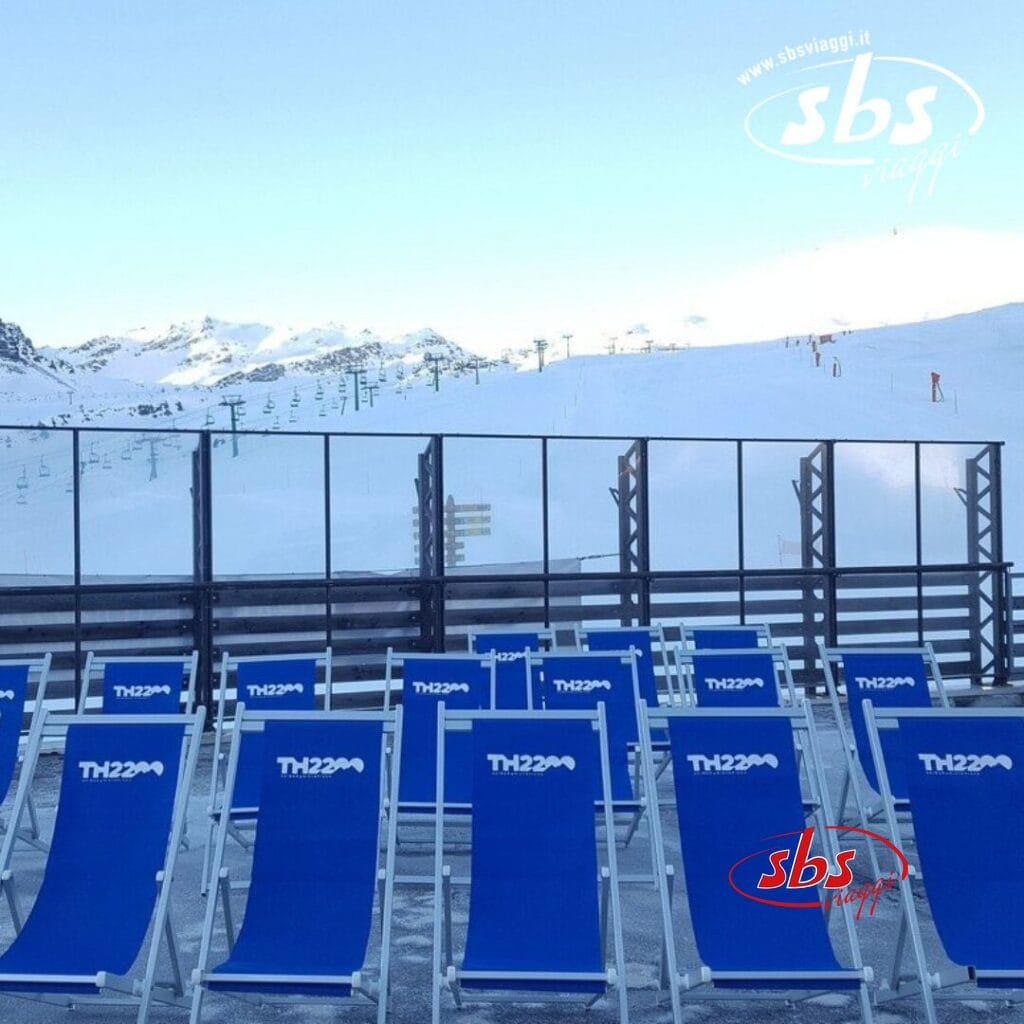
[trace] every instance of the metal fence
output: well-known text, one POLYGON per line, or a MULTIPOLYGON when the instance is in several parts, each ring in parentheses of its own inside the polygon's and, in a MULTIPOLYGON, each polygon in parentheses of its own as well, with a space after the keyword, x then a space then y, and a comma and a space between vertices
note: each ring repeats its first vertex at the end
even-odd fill
POLYGON ((578 624, 662 622, 673 639, 681 622, 766 621, 791 650, 801 683, 820 683, 814 643, 933 642, 947 674, 998 685, 1013 672, 1013 601, 1002 546, 1000 444, 992 442, 578 437, 322 433, 0 428, 0 529, 7 541, 0 559, 0 657, 51 650, 55 659, 55 692, 73 695, 85 651, 140 654, 200 650, 200 691, 208 695, 212 672, 223 650, 238 654, 334 648, 334 678, 355 683, 380 679, 386 646, 412 650, 459 649, 471 625, 542 625, 568 631, 578 624))

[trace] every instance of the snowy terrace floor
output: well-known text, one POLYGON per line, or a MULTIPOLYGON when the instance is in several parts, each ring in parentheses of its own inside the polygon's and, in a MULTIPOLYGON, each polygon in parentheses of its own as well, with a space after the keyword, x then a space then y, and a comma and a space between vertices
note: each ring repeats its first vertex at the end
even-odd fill
MULTIPOLYGON (((427 889, 397 889, 393 939, 393 1004, 391 1020, 398 1024, 423 1024, 430 1017, 430 964, 432 933, 432 892, 427 889)), ((630 1019, 638 1024, 659 1024, 672 1020, 668 1008, 655 1006, 659 944, 659 907, 654 889, 627 887, 623 899, 630 1019)), ((210 747, 206 746, 191 798, 189 816, 190 849, 181 854, 173 908, 185 971, 190 971, 197 955, 205 901, 197 894, 207 826, 204 817, 209 783, 210 747)), ((861 1019, 855 997, 831 994, 791 1008, 779 1003, 742 1001, 693 1003, 684 1007, 684 1021, 725 1023, 790 1021, 811 1024, 843 1024, 861 1019)), ((617 1021, 617 1009, 611 1002, 600 1002, 593 1010, 533 1005, 454 1009, 446 993, 443 1017, 472 1024, 571 1021, 617 1021)), ((336 1007, 328 1005, 255 1008, 222 995, 207 995, 203 1020, 237 1024, 260 1021, 277 1022, 324 1021, 341 1017, 336 1007)), ((96 1007, 70 1011, 0 996, 0 1023, 134 1021, 134 1011, 96 1007)), ((887 973, 898 924, 896 894, 884 894, 873 917, 864 916, 857 926, 865 961, 875 968, 876 976, 887 973)), ((940 1004, 940 1021, 958 1024, 964 1021, 1023 1024, 1024 1008, 1009 1008, 1004 1004, 967 1001, 940 1004)), ((837 798, 841 777, 841 752, 837 730, 825 705, 815 706, 833 799, 837 798)), ((60 771, 60 757, 46 756, 42 765, 36 792, 46 835, 52 823, 60 771)), ((877 1009, 874 1018, 881 1024, 924 1021, 919 1001, 911 999, 877 1009)), ((24 904, 40 878, 43 859, 39 854, 23 853, 16 858, 24 904)), ((620 859, 620 871, 640 872, 648 869, 650 849, 643 829, 620 859)), ((682 918, 682 878, 675 821, 664 818, 670 859, 677 866, 676 919, 682 918)), ((430 855, 401 853, 398 871, 405 873, 427 873, 433 868, 430 855)), ((184 1010, 155 1006, 150 1020, 161 1023, 187 1020, 184 1010)), ((917 899, 929 952, 938 953, 924 898, 917 899)), ((0 945, 5 949, 13 934, 5 905, 0 908, 0 945)), ((351 1006, 345 1019, 371 1022, 374 1013, 369 1004, 351 1006)), ((679 927, 682 966, 695 960, 686 928, 679 927)), ((232 846, 231 862, 238 870, 246 867, 246 856, 232 846)), ((840 930, 833 925, 840 961, 847 961, 840 930)), ((458 900, 456 929, 465 919, 466 901, 458 900)), ((933 955, 933 970, 942 963, 933 955)))

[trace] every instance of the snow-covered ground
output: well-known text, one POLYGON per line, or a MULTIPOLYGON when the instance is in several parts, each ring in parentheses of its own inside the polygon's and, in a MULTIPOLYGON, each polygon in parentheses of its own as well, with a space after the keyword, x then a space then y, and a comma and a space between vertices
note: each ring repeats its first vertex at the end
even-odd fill
MULTIPOLYGON (((190 571, 190 438, 133 434, 137 427, 227 430, 230 420, 225 395, 245 398, 244 430, 281 431, 281 436, 241 438, 237 459, 226 437, 214 452, 217 572, 316 572, 322 567, 322 446, 316 438, 285 438, 286 430, 648 436, 1004 441, 1004 497, 1007 558, 1022 549, 1024 519, 1012 513, 1024 500, 1024 418, 1024 305, 1012 305, 938 321, 834 334, 816 368, 807 338, 715 347, 561 358, 553 347, 545 371, 496 363, 477 372, 449 361, 435 393, 422 336, 369 369, 366 380, 380 389, 355 412, 354 378, 342 371, 310 373, 309 352, 272 382, 242 381, 227 388, 156 383, 182 374, 182 360, 202 360, 202 328, 168 363, 167 341, 137 341, 130 356, 119 346, 115 363, 74 373, 74 392, 37 373, 0 375, 4 422, 36 425, 67 421, 86 426, 125 427, 126 434, 85 434, 82 449, 83 544, 85 573, 178 573, 190 571), (930 402, 930 372, 940 372, 945 401, 930 402), (113 377, 133 370, 134 382, 113 377)), ((411 511, 418 439, 338 439, 332 442, 333 567, 337 569, 400 571, 412 562, 411 511)), ((666 443, 651 446, 653 559, 657 568, 735 565, 735 455, 732 447, 666 443)), ((0 573, 65 573, 69 570, 72 468, 69 436, 37 430, 0 431, 0 530, 6 538, 0 573)), ((913 563, 913 449, 860 443, 840 446, 837 458, 838 556, 845 565, 913 563)), ((492 503, 492 535, 470 540, 470 559, 479 563, 526 561, 539 558, 540 454, 536 441, 448 442, 445 465, 449 491, 459 501, 492 503)), ((556 441, 549 446, 552 557, 601 556, 615 550, 615 512, 608 496, 623 443, 556 441)), ((791 483, 807 444, 748 445, 744 463, 747 566, 794 565, 799 528, 791 483)), ((979 449, 926 446, 921 453, 925 561, 959 561, 965 557, 964 515, 956 489, 964 484, 964 459, 979 449)), ((233 366, 252 366, 272 348, 306 345, 268 328, 210 324, 210 336, 231 347, 233 366)))

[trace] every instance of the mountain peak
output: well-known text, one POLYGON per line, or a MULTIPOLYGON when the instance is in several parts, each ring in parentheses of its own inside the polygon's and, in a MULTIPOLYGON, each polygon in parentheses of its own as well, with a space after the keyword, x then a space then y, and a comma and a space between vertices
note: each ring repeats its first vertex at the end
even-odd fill
POLYGON ((0 358, 19 363, 26 363, 33 362, 36 358, 36 353, 32 342, 17 324, 6 322, 0 319, 0 358))

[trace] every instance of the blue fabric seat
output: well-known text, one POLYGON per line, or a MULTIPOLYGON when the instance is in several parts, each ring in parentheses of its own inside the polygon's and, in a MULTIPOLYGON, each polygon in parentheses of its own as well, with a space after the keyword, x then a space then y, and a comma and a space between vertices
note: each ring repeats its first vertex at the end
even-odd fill
POLYGON ((504 631, 478 631, 469 635, 471 651, 480 654, 494 652, 496 659, 496 689, 494 706, 499 709, 522 710, 532 706, 532 696, 528 693, 526 651, 537 652, 545 650, 545 645, 551 643, 549 630, 526 630, 504 631))
MULTIPOLYGON (((442 932, 440 920, 435 930, 435 967, 439 982, 451 987, 457 1003, 494 991, 525 1000, 580 998, 588 1005, 607 992, 614 981, 624 986, 622 947, 614 843, 606 850, 611 922, 602 921, 599 849, 594 806, 595 790, 609 804, 607 763, 602 763, 602 734, 595 729, 601 713, 526 712, 520 717, 491 717, 485 712, 474 717, 471 724, 472 842, 468 922, 461 967, 446 959, 436 942, 442 932), (605 961, 603 929, 609 922, 614 932, 615 968, 610 971, 605 961)), ((445 905, 445 935, 452 931, 449 890, 442 885, 439 845, 434 898, 445 905)), ((620 1019, 626 1021, 625 991, 619 987, 620 1019)), ((435 995, 434 1020, 438 1019, 441 1004, 435 995)), ((445 736, 459 734, 446 728, 445 736)))
MULTIPOLYGON (((360 975, 366 963, 377 883, 385 795, 384 748, 386 723, 394 729, 396 714, 323 712, 283 719, 246 710, 235 726, 247 741, 260 735, 261 803, 244 917, 226 960, 208 970, 215 906, 208 907, 193 1005, 193 1020, 199 1019, 203 989, 269 997, 325 997, 337 1000, 371 992, 360 975)), ((226 829, 221 829, 214 866, 220 881, 217 898, 221 906, 232 894, 222 869, 226 829)), ((388 856, 383 916, 390 924, 393 860, 388 856)), ((387 950, 381 948, 381 990, 387 991, 387 950)), ((237 758, 229 768, 228 787, 237 776, 237 758)), ((393 849, 393 830, 388 830, 387 850, 393 849)))
MULTIPOLYGON (((492 673, 488 661, 463 655, 443 656, 422 656, 408 655, 401 658, 402 670, 403 743, 399 798, 404 809, 418 807, 433 809, 435 799, 435 768, 437 752, 437 708, 442 701, 448 709, 474 710, 492 707, 492 673)), ((467 735, 450 738, 446 754, 445 804, 465 804, 470 802, 470 748, 467 735)))
MULTIPOLYGON (((17 936, 0 958, 0 991, 38 997, 67 997, 69 1003, 106 994, 108 988, 140 1001, 140 1021, 146 1018, 151 998, 182 1004, 184 983, 179 975, 165 988, 155 987, 153 944, 175 941, 166 928, 169 890, 184 823, 187 792, 195 766, 203 714, 192 716, 95 721, 42 714, 26 755, 26 769, 35 770, 43 734, 49 728, 65 735, 64 759, 53 838, 39 889, 25 922, 16 921, 17 936), (147 948, 145 975, 137 982, 127 976, 147 948)), ((0 861, 0 870, 9 869, 13 837, 7 836, 0 861)), ((0 884, 16 893, 14 873, 0 884)), ((19 785, 19 802, 27 796, 27 784, 19 785)))
MULTIPOLYGON (((621 652, 617 654, 555 654, 542 656, 541 665, 543 708, 554 710, 593 710, 601 703, 605 704, 613 798, 617 804, 633 801, 635 796, 630 768, 630 751, 638 742, 636 659, 621 652)), ((595 777, 595 799, 599 799, 600 779, 595 777)))
POLYGON ((922 882, 941 947, 957 968, 947 969, 930 962, 924 947, 912 879, 899 881, 903 921, 889 990, 879 996, 885 1001, 913 996, 922 998, 928 1022, 936 1022, 935 999, 949 998, 1024 1001, 1024 889, 1007 883, 1001 866, 1017 863, 1024 844, 1024 710, 1003 708, 914 710, 872 707, 865 726, 882 763, 879 777, 891 839, 898 836, 897 801, 889 782, 889 765, 897 766, 908 798, 922 882), (911 949, 916 977, 901 979, 902 954, 911 949), (952 988, 971 981, 976 984, 969 990, 952 988))
MULTIPOLYGON (((770 868, 769 854, 777 847, 793 847, 807 827, 794 725, 808 733, 802 761, 812 778, 811 791, 828 807, 824 779, 813 762, 813 724, 806 709, 664 709, 650 717, 651 723, 667 725, 672 750, 675 805, 691 930, 701 965, 687 973, 675 969, 674 922, 666 884, 661 886, 666 942, 672 949, 668 970, 675 1017, 680 1022, 684 998, 701 999, 700 985, 711 984, 713 997, 799 1000, 833 990, 856 992, 865 1021, 871 1020, 867 970, 862 965, 847 907, 840 911, 852 949, 853 966, 844 966, 835 954, 819 891, 785 887, 762 890, 757 883, 770 868)), ((659 819, 654 838, 665 864, 659 819)), ((831 834, 823 829, 817 836, 826 836, 825 853, 830 852, 831 834)), ((650 772, 649 747, 644 758, 650 772)))

